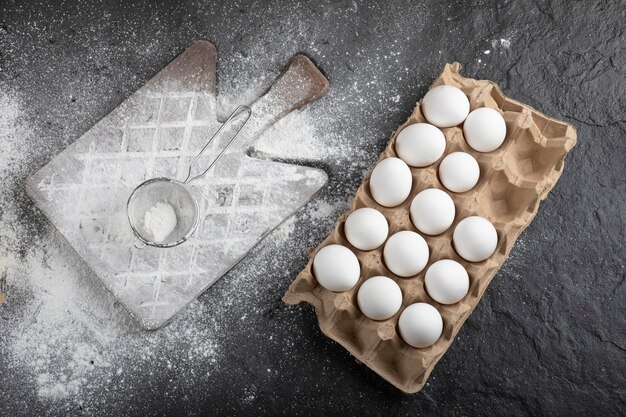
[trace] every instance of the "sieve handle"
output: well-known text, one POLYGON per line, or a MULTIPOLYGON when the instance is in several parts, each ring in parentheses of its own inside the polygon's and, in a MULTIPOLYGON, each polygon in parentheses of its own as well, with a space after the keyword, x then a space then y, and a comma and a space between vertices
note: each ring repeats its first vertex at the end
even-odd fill
POLYGON ((219 128, 189 165, 187 178, 183 182, 186 184, 205 176, 214 165, 223 155, 232 144, 250 119, 252 115, 252 111, 250 107, 242 105, 236 108, 224 123, 219 128), (244 114, 244 121, 242 125, 238 127, 234 135, 226 145, 204 171, 198 175, 191 177, 194 164, 200 159, 210 146, 214 139, 219 136, 222 131, 226 126, 230 125, 232 121, 236 119, 240 114, 244 114))

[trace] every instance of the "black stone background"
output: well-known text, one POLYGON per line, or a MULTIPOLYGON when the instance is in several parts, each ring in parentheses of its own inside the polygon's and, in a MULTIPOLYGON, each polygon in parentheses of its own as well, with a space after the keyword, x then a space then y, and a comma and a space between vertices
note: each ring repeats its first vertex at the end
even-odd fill
MULTIPOLYGON (((402 123, 446 62, 461 61, 464 75, 496 81, 508 95, 576 126, 579 142, 567 159, 564 174, 453 344, 420 394, 406 396, 351 358, 345 350, 322 335, 309 306, 287 307, 280 302, 280 296, 306 261, 306 249, 324 238, 335 218, 317 224, 297 223, 296 233, 310 236, 310 246, 297 239, 277 248, 293 260, 269 270, 279 287, 264 288, 263 314, 253 318, 252 326, 225 339, 229 353, 209 384, 196 382, 192 371, 183 375, 133 374, 138 392, 98 402, 87 414, 107 415, 184 414, 225 415, 624 415, 626 376, 625 298, 626 136, 626 3, 606 1, 395 1, 366 3, 342 1, 266 2, 151 1, 147 2, 37 2, 1 0, 0 7, 0 81, 19 88, 30 123, 37 128, 31 165, 19 170, 14 187, 99 120, 197 38, 214 41, 220 57, 250 54, 253 43, 267 42, 273 53, 263 58, 267 74, 273 74, 298 50, 306 53, 321 65, 331 82, 331 95, 314 105, 320 111, 340 100, 346 86, 376 78, 390 96, 401 92, 400 111, 389 111, 385 103, 369 105, 367 118, 359 117, 360 106, 353 104, 354 116, 336 120, 345 140, 367 150, 369 158, 354 165, 329 163, 330 183, 321 198, 347 201, 384 145, 391 131, 402 123), (234 393, 253 380, 257 388, 254 401, 243 403, 234 393), (295 329, 302 329, 288 349, 279 343, 295 329), (492 48, 491 40, 510 39, 510 48, 492 48), (270 366, 281 369, 281 375, 268 379, 263 370, 270 366), (389 48, 400 53, 385 62, 389 48), (350 134, 368 128, 368 137, 350 134)), ((23 388, 23 376, 0 372, 0 415, 58 414, 36 401, 36 395, 23 388)), ((32 226, 32 234, 23 239, 43 239, 39 231, 46 221, 21 190, 15 188, 15 196, 32 226)), ((200 299, 201 303, 217 302, 228 280, 222 280, 200 299)), ((252 252, 245 264, 268 254, 263 249, 252 252)), ((232 75, 227 68, 220 68, 220 80, 232 75)))

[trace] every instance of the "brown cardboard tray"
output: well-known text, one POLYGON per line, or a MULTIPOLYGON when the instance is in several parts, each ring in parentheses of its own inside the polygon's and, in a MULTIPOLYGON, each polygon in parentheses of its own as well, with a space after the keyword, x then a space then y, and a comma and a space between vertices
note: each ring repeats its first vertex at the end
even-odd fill
MULTIPOLYGON (((405 202, 396 207, 386 208, 376 203, 369 192, 369 172, 365 177, 352 202, 349 210, 340 217, 331 233, 311 254, 309 262, 290 286, 283 299, 289 305, 304 301, 314 306, 321 330, 344 347, 359 360, 404 392, 415 393, 421 389, 438 361, 449 347, 465 321, 476 307, 486 288, 506 259, 518 236, 530 223, 536 214, 541 201, 545 199, 562 173, 565 156, 576 143, 576 131, 571 125, 548 117, 528 106, 506 97, 494 82, 465 78, 459 74, 460 64, 448 64, 431 86, 450 85, 458 87, 469 97, 471 110, 481 107, 490 107, 499 111, 506 121, 507 133, 503 146, 492 152, 480 153, 469 147, 463 137, 462 126, 442 129, 447 141, 445 155, 457 151, 468 152, 477 159, 481 172, 478 184, 470 191, 463 193, 448 192, 456 206, 455 222, 444 234, 436 236, 423 235, 431 251, 427 267, 419 274, 410 278, 400 278, 387 269, 382 259, 383 246, 371 251, 360 251, 349 244, 343 230, 344 221, 351 212, 361 207, 373 207, 384 214, 389 224, 389 236, 400 230, 416 230, 410 219, 409 208, 413 197, 424 189, 434 187, 447 191, 438 180, 437 171, 441 160, 425 168, 412 168, 413 183, 411 193, 405 202), (323 246, 338 243, 351 249, 358 257, 361 267, 361 276, 356 286, 347 292, 337 293, 326 290, 318 284, 312 272, 312 259, 323 246), (474 263, 466 261, 456 254, 452 245, 452 233, 459 220, 472 215, 483 216, 492 222, 498 232, 498 245, 494 254, 485 261, 474 263), (436 307, 443 317, 444 325, 442 336, 433 346, 420 349, 411 347, 402 340, 397 329, 397 321, 404 307, 416 302, 427 302, 436 307), (445 258, 456 260, 466 268, 470 277, 470 289, 464 299, 454 305, 442 305, 430 298, 424 287, 424 273, 432 263, 445 258), (388 276, 398 283, 403 293, 403 306, 396 315, 386 321, 374 321, 364 316, 357 306, 356 295, 360 286, 366 279, 378 275, 388 276)), ((418 103, 409 119, 394 133, 379 160, 397 156, 394 147, 397 134, 407 125, 426 121, 418 103)))

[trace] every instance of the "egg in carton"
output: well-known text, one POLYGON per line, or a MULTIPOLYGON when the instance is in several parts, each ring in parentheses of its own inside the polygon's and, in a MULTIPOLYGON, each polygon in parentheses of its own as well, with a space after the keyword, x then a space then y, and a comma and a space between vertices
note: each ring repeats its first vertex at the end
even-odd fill
MULTIPOLYGON (((350 209, 340 217, 330 235, 312 252, 309 262, 290 286, 283 299, 289 305, 304 301, 314 306, 321 331, 342 345, 357 359, 404 392, 415 393, 422 388, 437 362, 447 350, 464 323, 478 303, 488 285, 504 262, 519 235, 530 223, 536 214, 541 201, 545 199, 562 173, 565 157, 576 143, 576 131, 571 125, 548 117, 528 106, 506 97, 494 82, 465 78, 459 74, 460 64, 448 64, 432 86, 449 85, 457 87, 468 97, 471 111, 483 107, 495 109, 502 115, 506 124, 506 136, 503 144, 494 151, 484 153, 475 151, 466 143, 461 125, 442 129, 446 140, 444 156, 461 150, 475 157, 480 169, 479 181, 470 191, 457 193, 449 192, 442 184, 437 172, 444 157, 423 168, 411 168, 412 183, 409 197, 396 207, 386 207, 377 203, 370 191, 371 172, 366 175, 353 200, 350 209), (381 212, 388 221, 389 235, 406 230, 417 232, 427 241, 430 255, 427 266, 417 275, 405 278, 396 275, 385 265, 382 245, 373 250, 362 251, 350 244, 346 237, 344 226, 349 214, 360 208, 373 208, 381 212), (344 292, 331 292, 319 284, 313 273, 313 259, 321 249, 332 244, 340 244, 350 249, 357 256, 360 266, 360 274, 356 286, 344 292), (416 229, 410 218, 410 204, 417 193, 429 188, 441 189, 451 196, 456 210, 453 223, 444 233, 434 236, 425 235, 416 229), (457 254, 452 241, 453 233, 458 223, 468 216, 480 216, 490 220, 497 232, 497 245, 491 257, 479 262, 468 262, 457 254), (441 304, 431 298, 425 288, 425 274, 429 266, 441 259, 451 259, 460 263, 468 271, 470 282, 468 292, 460 301, 450 305, 441 304), (398 319, 406 307, 417 302, 428 303, 437 309, 443 320, 442 334, 435 343, 425 348, 414 348, 403 340, 398 329, 398 319), (375 321, 365 316, 358 307, 357 294, 364 281, 375 276, 385 276, 394 280, 402 291, 402 306, 390 319, 375 321)), ((419 102, 409 119, 394 133, 378 161, 397 156, 395 144, 399 133, 406 126, 426 121, 419 102)))

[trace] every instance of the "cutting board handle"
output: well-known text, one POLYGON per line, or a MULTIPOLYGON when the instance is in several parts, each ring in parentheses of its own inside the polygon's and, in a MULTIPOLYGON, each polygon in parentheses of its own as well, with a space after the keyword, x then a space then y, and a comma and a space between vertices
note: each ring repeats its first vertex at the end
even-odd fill
POLYGON ((288 113, 301 107, 326 95, 328 88, 328 81, 325 77, 309 58, 304 55, 296 55, 282 71, 279 76, 270 87, 268 91, 255 102, 253 106, 253 111, 261 117, 272 118, 273 123, 288 113))
POLYGON ((295 56, 283 70, 267 91, 251 105, 252 115, 250 122, 242 132, 237 142, 237 148, 247 150, 263 131, 287 114, 304 106, 326 95, 329 84, 327 79, 309 58, 301 54, 295 56))

